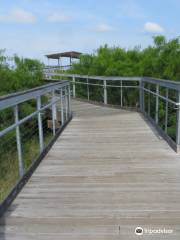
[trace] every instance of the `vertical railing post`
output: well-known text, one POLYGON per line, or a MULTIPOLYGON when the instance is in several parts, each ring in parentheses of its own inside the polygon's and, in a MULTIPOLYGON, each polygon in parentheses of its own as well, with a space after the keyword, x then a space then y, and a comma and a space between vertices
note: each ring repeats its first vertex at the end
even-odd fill
POLYGON ((64 106, 63 101, 64 103, 63 98, 63 90, 62 87, 60 93, 61 91, 61 124, 64 125, 64 107, 63 104, 64 106))
POLYGON ((177 109, 177 113, 176 128, 176 138, 177 150, 179 153, 180 149, 180 104, 179 106, 180 102, 180 91, 178 91, 177 94, 177 102, 178 104, 177 109))
POLYGON ((71 101, 71 92, 70 85, 68 85, 68 112, 69 118, 72 114, 71 101))
POLYGON ((89 102, 89 79, 87 77, 87 98, 89 102))
POLYGON ((121 88, 120 86, 121 96, 121 102, 120 103, 122 108, 123 106, 123 85, 122 87, 123 84, 121 79, 120 83, 121 81, 121 88))
POLYGON ((41 97, 40 95, 37 99, 37 103, 38 117, 38 126, 39 136, 39 140, 40 152, 42 152, 44 148, 43 135, 42 119, 40 110, 41 108, 41 97))
POLYGON ((68 118, 68 91, 67 90, 68 86, 65 86, 65 107, 66 121, 68 118))
POLYGON ((142 79, 139 81, 139 95, 140 101, 139 99, 140 103, 140 105, 139 103, 140 107, 141 112, 144 112, 144 83, 142 79))
POLYGON ((168 110, 169 104, 168 100, 169 96, 169 90, 170 89, 166 88, 166 101, 165 114, 165 133, 167 133, 168 119, 168 110))
MULTIPOLYGON (((151 96, 150 92, 146 93, 148 94, 148 116, 152 115, 151 114, 151 96)), ((150 91, 151 90, 149 85, 148 90, 150 91)))
POLYGON ((56 128, 57 114, 57 110, 55 100, 56 102, 55 92, 53 89, 52 96, 52 101, 51 99, 52 103, 52 119, 53 133, 54 137, 56 133, 56 128))
POLYGON ((75 76, 73 76, 73 96, 75 99, 76 95, 76 87, 75 76))
MULTIPOLYGON (((21 142, 20 129, 19 125, 16 125, 16 139, 17 147, 18 159, 19 175, 21 177, 23 176, 24 172, 23 160, 22 155, 22 147, 21 142)), ((18 110, 18 106, 17 104, 14 108, 14 114, 15 120, 15 124, 18 124, 19 120, 18 110)))
POLYGON ((155 117, 155 121, 157 125, 159 121, 159 86, 160 85, 156 84, 156 102, 155 117))
POLYGON ((107 84, 106 80, 103 80, 104 96, 104 104, 107 104, 107 84))

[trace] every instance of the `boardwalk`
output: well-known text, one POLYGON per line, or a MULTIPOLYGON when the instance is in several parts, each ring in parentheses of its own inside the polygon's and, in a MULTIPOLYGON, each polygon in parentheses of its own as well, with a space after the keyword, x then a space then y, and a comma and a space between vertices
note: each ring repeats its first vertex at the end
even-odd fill
POLYGON ((92 105, 88 103, 73 101, 73 110, 75 115, 72 121, 55 144, 7 212, 0 225, 0 240, 106 240, 120 239, 124 240, 137 239, 180 239, 180 157, 158 135, 145 121, 139 113, 92 105), (150 235, 146 234, 142 237, 135 236, 134 230, 137 226, 154 229, 164 228, 174 230, 173 234, 162 234, 150 235))

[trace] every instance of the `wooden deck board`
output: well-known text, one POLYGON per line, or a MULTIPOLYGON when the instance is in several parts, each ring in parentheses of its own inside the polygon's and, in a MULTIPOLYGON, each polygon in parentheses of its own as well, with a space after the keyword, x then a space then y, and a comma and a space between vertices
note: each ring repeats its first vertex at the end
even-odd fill
POLYGON ((4 217, 0 221, 0 239, 5 240, 62 240, 112 240, 119 239, 126 240, 140 239, 133 233, 137 226, 155 229, 173 229, 173 234, 164 234, 144 235, 142 239, 180 239, 180 158, 156 132, 147 123, 139 113, 98 106, 83 102, 73 101, 73 108, 75 115, 72 121, 67 127, 33 175, 27 184, 10 207, 4 217))

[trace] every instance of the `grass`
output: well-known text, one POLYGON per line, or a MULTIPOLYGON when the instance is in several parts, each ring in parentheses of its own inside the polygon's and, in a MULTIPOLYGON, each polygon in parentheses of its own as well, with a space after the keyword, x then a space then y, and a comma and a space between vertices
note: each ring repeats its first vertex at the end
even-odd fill
POLYGON ((13 152, 9 152, 4 154, 0 156, 1 165, 3 161, 3 168, 1 167, 0 182, 0 202, 2 202, 19 179, 18 168, 18 161, 16 152, 15 151, 13 152))
MULTIPOLYGON (((18 164, 17 151, 15 147, 13 151, 9 150, 3 153, 1 148, 0 161, 0 190, 0 202, 2 202, 7 196, 13 188, 20 178, 19 177, 18 168, 18 164)), ((29 141, 24 143, 23 142, 22 147, 24 166, 25 171, 27 172, 29 168, 34 161, 39 155, 40 154, 39 147, 39 141, 38 134, 37 134, 27 140, 29 141)), ((52 138, 52 135, 51 131, 47 131, 44 137, 44 144, 46 147, 52 138)))

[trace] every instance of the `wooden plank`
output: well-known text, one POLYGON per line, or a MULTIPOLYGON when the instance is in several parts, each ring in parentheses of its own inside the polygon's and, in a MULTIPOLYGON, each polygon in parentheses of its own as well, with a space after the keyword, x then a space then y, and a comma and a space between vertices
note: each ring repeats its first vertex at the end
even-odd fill
POLYGON ((145 122, 139 113, 94 105, 77 101, 73 101, 73 107, 75 116, 61 136, 35 172, 30 180, 8 210, 5 216, 0 221, 0 239, 13 240, 27 240, 32 239, 54 240, 58 239, 73 240, 109 240, 120 239, 125 240, 138 239, 134 232, 136 227, 156 229, 173 229, 173 234, 145 234, 143 239, 180 239, 180 164, 179 157, 147 122, 145 122))

